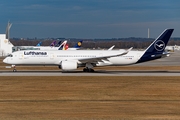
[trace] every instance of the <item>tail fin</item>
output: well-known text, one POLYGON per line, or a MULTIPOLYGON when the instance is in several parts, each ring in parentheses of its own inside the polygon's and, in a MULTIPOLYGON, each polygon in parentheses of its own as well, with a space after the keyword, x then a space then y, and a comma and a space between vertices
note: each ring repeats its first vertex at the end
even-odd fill
POLYGON ((61 41, 59 41, 55 46, 55 47, 59 47, 61 43, 61 41))
POLYGON ((65 46, 67 42, 67 40, 66 40, 60 45, 58 50, 64 50, 65 48, 65 46))
POLYGON ((41 41, 35 46, 41 46, 42 42, 41 41))
POLYGON ((144 51, 144 53, 139 60, 138 63, 141 62, 152 60, 157 59, 162 57, 163 55, 164 50, 171 36, 174 29, 165 29, 160 36, 155 39, 157 40, 153 40, 155 41, 144 51))
POLYGON ((82 46, 82 42, 84 41, 80 40, 74 47, 74 48, 78 48, 78 49, 82 46))
POLYGON ((52 47, 54 47, 56 43, 56 41, 54 41, 49 45, 52 47))
POLYGON ((69 46, 70 45, 66 44, 63 46, 63 50, 68 50, 69 46))

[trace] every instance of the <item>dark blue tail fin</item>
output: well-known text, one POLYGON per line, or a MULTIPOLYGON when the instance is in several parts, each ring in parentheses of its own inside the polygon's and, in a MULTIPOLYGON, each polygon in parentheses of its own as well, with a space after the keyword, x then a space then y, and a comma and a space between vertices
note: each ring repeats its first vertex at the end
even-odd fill
POLYGON ((74 47, 75 48, 80 48, 82 44, 83 41, 82 40, 78 42, 74 47))
POLYGON ((59 47, 61 43, 61 41, 59 41, 55 46, 55 47, 59 47))
POLYGON ((152 60, 157 59, 162 57, 163 55, 164 50, 171 36, 174 29, 165 29, 159 37, 157 37, 155 41, 147 48, 142 56, 139 60, 138 63, 141 62, 152 60))

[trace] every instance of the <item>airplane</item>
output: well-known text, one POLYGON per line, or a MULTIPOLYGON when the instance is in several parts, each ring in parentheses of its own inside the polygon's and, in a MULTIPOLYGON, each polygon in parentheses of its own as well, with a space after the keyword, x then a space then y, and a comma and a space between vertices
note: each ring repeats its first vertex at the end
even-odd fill
POLYGON ((56 44, 54 43, 56 43, 54 40, 52 44, 51 42, 51 45, 54 44, 56 45, 49 47, 51 46, 46 46, 34 47, 36 50, 36 48, 40 50, 75 50, 80 49, 80 48, 82 44, 82 40, 78 41, 78 43, 73 47, 69 48, 69 46, 67 44, 67 40, 65 40, 61 45, 61 41, 60 41, 56 44))
MULTIPOLYGON (((38 47, 39 43, 35 46, 14 46, 13 48, 13 52, 17 51, 26 50, 46 50, 50 51, 57 50, 76 50, 78 49, 82 46, 79 46, 79 48, 74 48, 76 47, 69 48, 69 46, 67 44, 67 40, 65 40, 61 45, 61 41, 60 41, 56 44, 54 45, 56 46, 39 46, 38 47)), ((53 40, 53 45, 55 43, 53 40)), ((78 41, 81 42, 82 45, 82 41, 78 41)))
MULTIPOLYGON (((27 50, 48 50, 48 51, 58 50, 61 47, 63 48, 63 46, 65 46, 66 45, 67 41, 65 40, 62 44, 60 44, 61 43, 61 41, 58 42, 58 43, 56 44, 56 46, 20 46, 21 48, 20 50, 26 50, 27 49, 27 50), (60 45, 58 45, 59 43, 60 45), (22 49, 23 48, 23 49, 22 49)), ((54 42, 54 41, 53 41, 54 42)))
MULTIPOLYGON (((56 45, 56 41, 54 41, 49 45, 52 47, 59 47, 61 43, 61 41, 59 41, 56 45)), ((42 42, 41 40, 36 46, 41 46, 42 42)))
POLYGON ((172 46, 166 46, 165 50, 168 51, 172 51, 173 52, 177 50, 180 50, 180 46, 176 45, 172 46))
POLYGON ((170 54, 164 51, 164 50, 171 36, 174 29, 165 29, 149 46, 146 50, 142 51, 132 51, 131 48, 127 50, 82 50, 74 51, 68 50, 62 51, 64 50, 56 51, 36 51, 30 50, 22 51, 18 51, 11 54, 4 59, 3 62, 7 64, 11 64, 14 69, 13 71, 16 71, 15 66, 18 65, 53 65, 60 66, 58 67, 64 71, 70 71, 75 70, 79 67, 84 67, 83 71, 86 72, 92 72, 94 71, 93 67, 100 66, 115 66, 130 65, 149 61, 159 59, 165 57, 166 57, 170 54))

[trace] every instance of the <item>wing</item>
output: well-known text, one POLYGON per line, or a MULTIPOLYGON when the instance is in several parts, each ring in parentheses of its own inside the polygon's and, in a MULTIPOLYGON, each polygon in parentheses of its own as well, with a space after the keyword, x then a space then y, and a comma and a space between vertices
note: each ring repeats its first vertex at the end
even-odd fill
POLYGON ((112 57, 121 56, 127 54, 128 52, 132 50, 133 47, 131 47, 131 48, 118 54, 112 55, 102 56, 98 57, 88 58, 78 59, 79 63, 87 63, 88 62, 93 63, 105 61, 108 61, 107 57, 108 58, 112 57))

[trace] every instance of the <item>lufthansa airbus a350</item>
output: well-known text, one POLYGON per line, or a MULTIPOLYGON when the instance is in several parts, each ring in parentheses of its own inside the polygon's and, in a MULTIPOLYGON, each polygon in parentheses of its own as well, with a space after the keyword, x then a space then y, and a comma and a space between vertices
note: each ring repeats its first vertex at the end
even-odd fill
MULTIPOLYGON (((56 51, 38 51, 40 50, 32 51, 34 50, 18 51, 13 53, 6 57, 3 61, 5 63, 13 65, 11 66, 22 65, 57 65, 61 69, 64 71, 70 71, 75 70, 79 67, 84 67, 83 71, 86 72, 90 72, 94 71, 93 67, 99 66, 103 66, 114 65, 114 66, 121 65, 130 65, 153 60, 162 58, 167 56, 169 54, 165 52, 164 51, 164 50, 171 36, 174 29, 165 29, 149 46, 146 50, 142 51, 132 51, 131 48, 128 50, 82 50, 74 51, 68 50, 62 51, 64 50, 56 51)), ((13 71, 16 71, 15 67, 13 71)))

